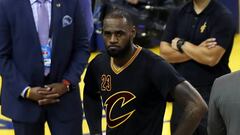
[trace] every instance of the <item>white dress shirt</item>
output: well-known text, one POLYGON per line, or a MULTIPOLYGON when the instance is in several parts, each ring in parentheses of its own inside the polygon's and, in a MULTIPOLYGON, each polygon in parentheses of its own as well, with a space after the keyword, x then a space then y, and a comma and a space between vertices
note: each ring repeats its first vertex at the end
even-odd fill
MULTIPOLYGON (((36 1, 39 1, 37 0, 30 0, 30 2, 32 10, 35 23, 35 25, 38 32, 38 26, 37 28, 38 24, 38 16, 37 9, 39 5, 40 7, 40 3, 36 1)), ((49 25, 50 27, 51 17, 51 10, 52 0, 46 0, 47 4, 46 2, 46 7, 48 11, 49 19, 49 25)))

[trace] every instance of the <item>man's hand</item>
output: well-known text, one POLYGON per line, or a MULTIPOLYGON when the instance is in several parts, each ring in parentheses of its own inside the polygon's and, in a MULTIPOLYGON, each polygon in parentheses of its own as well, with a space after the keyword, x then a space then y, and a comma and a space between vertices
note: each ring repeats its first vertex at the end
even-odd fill
POLYGON ((53 103, 51 102, 55 103, 55 100, 52 99, 54 98, 58 100, 57 101, 59 102, 61 100, 57 99, 57 98, 61 97, 64 94, 68 91, 68 88, 62 83, 54 83, 52 84, 51 84, 44 86, 49 90, 45 91, 39 91, 39 93, 45 96, 45 97, 39 100, 38 101, 39 105, 45 105, 53 103))
POLYGON ((218 45, 217 44, 217 43, 215 38, 209 38, 207 39, 200 44, 199 46, 207 47, 209 49, 213 48, 218 45))
POLYGON ((60 96, 61 96, 67 92, 68 92, 68 88, 66 87, 67 86, 62 83, 52 83, 54 84, 50 84, 45 87, 49 87, 50 89, 50 93, 54 93, 59 95, 60 96))
POLYGON ((177 43, 179 39, 180 40, 181 39, 177 37, 173 39, 171 43, 171 47, 176 50, 179 51, 177 47, 177 43))
POLYGON ((59 102, 59 98, 58 100, 59 95, 55 93, 51 93, 50 90, 50 88, 46 87, 47 88, 37 87, 32 87, 29 92, 28 100, 29 98, 30 100, 38 102, 39 105, 43 105, 52 104, 58 102, 59 102))

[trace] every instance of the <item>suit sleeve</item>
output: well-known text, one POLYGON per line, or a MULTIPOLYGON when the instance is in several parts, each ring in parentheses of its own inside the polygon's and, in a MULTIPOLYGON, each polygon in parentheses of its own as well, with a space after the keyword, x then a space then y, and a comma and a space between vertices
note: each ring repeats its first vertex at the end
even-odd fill
POLYGON ((69 65, 69 67, 64 75, 64 79, 70 80, 71 84, 77 85, 80 81, 80 77, 88 61, 89 55, 90 55, 89 50, 89 44, 93 29, 93 23, 91 7, 91 1, 89 0, 75 0, 77 1, 75 14, 74 19, 75 20, 74 27, 73 50, 72 54, 73 56, 69 65))
POLYGON ((0 2, 0 75, 2 76, 2 80, 5 85, 10 85, 15 87, 13 89, 9 89, 14 96, 18 97, 20 96, 22 91, 28 86, 28 82, 26 82, 21 74, 17 69, 12 58, 12 43, 11 38, 10 25, 8 21, 4 7, 2 2, 0 2))
POLYGON ((223 120, 219 111, 218 105, 218 101, 219 101, 217 97, 218 93, 220 89, 216 87, 220 86, 219 85, 218 81, 215 81, 213 85, 210 97, 209 105, 208 120, 208 134, 211 135, 225 135, 227 134, 225 125, 223 120))
POLYGON ((93 69, 94 67, 91 62, 87 70, 84 80, 85 84, 84 91, 84 99, 83 99, 85 115, 87 120, 91 135, 94 134, 98 134, 102 132, 101 128, 102 112, 102 104, 100 95, 100 91, 98 88, 97 83, 96 76, 93 72, 93 69))

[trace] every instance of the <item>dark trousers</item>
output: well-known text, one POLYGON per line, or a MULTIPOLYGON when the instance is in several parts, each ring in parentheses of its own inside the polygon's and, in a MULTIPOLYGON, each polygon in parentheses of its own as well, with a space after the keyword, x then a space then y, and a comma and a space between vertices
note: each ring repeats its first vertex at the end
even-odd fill
MULTIPOLYGON (((173 110, 171 122, 171 133, 175 133, 174 132, 176 129, 178 124, 182 124, 180 123, 179 122, 183 112, 183 108, 181 108, 179 104, 174 103, 173 106, 173 110)), ((207 135, 207 116, 208 116, 206 113, 205 115, 202 119, 199 125, 195 131, 193 135, 207 135)), ((209 85, 207 86, 195 87, 201 95, 207 104, 208 104, 211 90, 211 87, 213 86, 209 85)))
MULTIPOLYGON (((41 107, 43 108, 41 114, 40 119, 35 122, 31 123, 16 121, 17 120, 12 120, 14 129, 15 135, 44 135, 45 122, 47 122, 51 133, 51 135, 82 135, 82 116, 80 113, 79 117, 73 118, 75 119, 65 120, 63 121, 58 119, 57 117, 53 116, 54 114, 48 112, 48 105, 45 107, 41 107)), ((48 84, 53 83, 49 81, 49 76, 45 77, 45 84, 48 84)))
POLYGON ((46 116, 43 117, 47 119, 42 119, 34 123, 31 123, 21 122, 13 120, 13 124, 15 135, 44 135, 44 127, 45 121, 47 121, 51 134, 52 135, 82 135, 82 119, 80 118, 78 118, 66 121, 61 121, 56 119, 52 119, 51 117, 46 116))

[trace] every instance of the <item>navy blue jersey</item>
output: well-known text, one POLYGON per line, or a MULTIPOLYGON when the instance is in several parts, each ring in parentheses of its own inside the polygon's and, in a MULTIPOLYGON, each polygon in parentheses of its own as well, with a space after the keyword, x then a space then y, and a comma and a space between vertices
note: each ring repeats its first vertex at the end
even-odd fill
POLYGON ((95 121, 101 113, 100 109, 102 104, 96 103, 102 101, 105 110, 108 127, 107 128, 107 135, 160 135, 162 131, 163 118, 167 101, 172 97, 170 93, 176 86, 178 84, 184 80, 174 69, 173 67, 166 62, 160 57, 149 51, 140 47, 139 46, 131 59, 124 65, 122 67, 118 67, 113 63, 113 59, 106 54, 99 54, 89 65, 85 79, 84 97, 90 98, 92 100, 84 100, 84 105, 87 106, 85 110, 86 115, 89 126, 92 133, 100 130, 99 122, 95 121), (87 109, 92 107, 92 109, 87 109))

